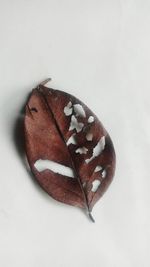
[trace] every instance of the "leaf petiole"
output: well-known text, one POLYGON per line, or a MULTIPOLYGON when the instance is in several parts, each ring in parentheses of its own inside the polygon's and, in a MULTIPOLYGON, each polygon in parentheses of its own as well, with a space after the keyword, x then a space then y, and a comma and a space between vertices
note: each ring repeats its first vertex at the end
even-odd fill
POLYGON ((88 215, 90 219, 94 224, 95 222, 95 221, 90 211, 88 211, 88 215))

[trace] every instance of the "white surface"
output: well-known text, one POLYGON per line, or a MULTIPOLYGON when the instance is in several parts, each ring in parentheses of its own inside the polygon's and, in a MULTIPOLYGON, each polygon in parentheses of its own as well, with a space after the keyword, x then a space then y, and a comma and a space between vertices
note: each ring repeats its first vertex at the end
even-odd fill
POLYGON ((150 1, 134 0, 91 0, 47 0, 43 1, 37 0, 0 0, 0 120, 1 124, 0 139, 0 239, 0 267, 96 267, 150 267, 150 165, 150 33, 150 1), (78 97, 90 107, 99 117, 112 137, 117 152, 117 167, 115 179, 107 192, 99 203, 94 207, 93 214, 97 223, 92 224, 80 210, 57 202, 48 197, 33 181, 27 171, 15 146, 13 133, 14 125, 20 110, 31 88, 46 77, 52 77, 51 86, 71 93, 78 97))

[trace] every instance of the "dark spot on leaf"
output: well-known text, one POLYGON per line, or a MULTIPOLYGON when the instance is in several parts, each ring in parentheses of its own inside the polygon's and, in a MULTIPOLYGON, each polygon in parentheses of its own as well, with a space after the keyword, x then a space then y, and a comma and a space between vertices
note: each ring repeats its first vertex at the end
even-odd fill
POLYGON ((31 107, 33 108, 30 108, 30 111, 34 112, 38 112, 38 111, 35 107, 31 107))

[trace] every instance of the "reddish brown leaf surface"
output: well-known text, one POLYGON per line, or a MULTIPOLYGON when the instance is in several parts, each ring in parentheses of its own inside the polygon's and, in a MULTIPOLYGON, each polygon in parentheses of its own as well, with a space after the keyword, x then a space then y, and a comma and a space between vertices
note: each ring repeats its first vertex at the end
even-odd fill
POLYGON ((71 95, 61 91, 48 88, 41 84, 37 88, 33 90, 26 106, 25 123, 26 152, 29 164, 32 172, 39 183, 46 192, 55 199, 64 203, 80 207, 86 209, 91 217, 91 212, 94 205, 100 198, 106 190, 111 182, 115 171, 115 154, 112 142, 106 130, 92 111, 78 99, 71 95), (40 170, 36 167, 39 161, 45 162, 49 161, 71 168, 75 177, 69 177, 68 174, 58 173, 57 170, 47 168, 40 170))

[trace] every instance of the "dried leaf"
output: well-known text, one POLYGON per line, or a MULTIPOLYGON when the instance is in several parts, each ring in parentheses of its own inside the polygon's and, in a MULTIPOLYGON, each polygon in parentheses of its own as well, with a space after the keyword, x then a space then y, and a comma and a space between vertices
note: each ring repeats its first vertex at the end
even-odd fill
POLYGON ((26 153, 31 170, 37 180, 43 189, 51 196, 55 199, 64 203, 80 207, 86 210, 92 220, 91 212, 94 205, 100 198, 106 190, 111 182, 115 171, 115 154, 112 142, 106 130, 92 111, 78 99, 71 95, 61 91, 47 88, 41 83, 37 88, 33 90, 26 106, 25 125, 26 153))

